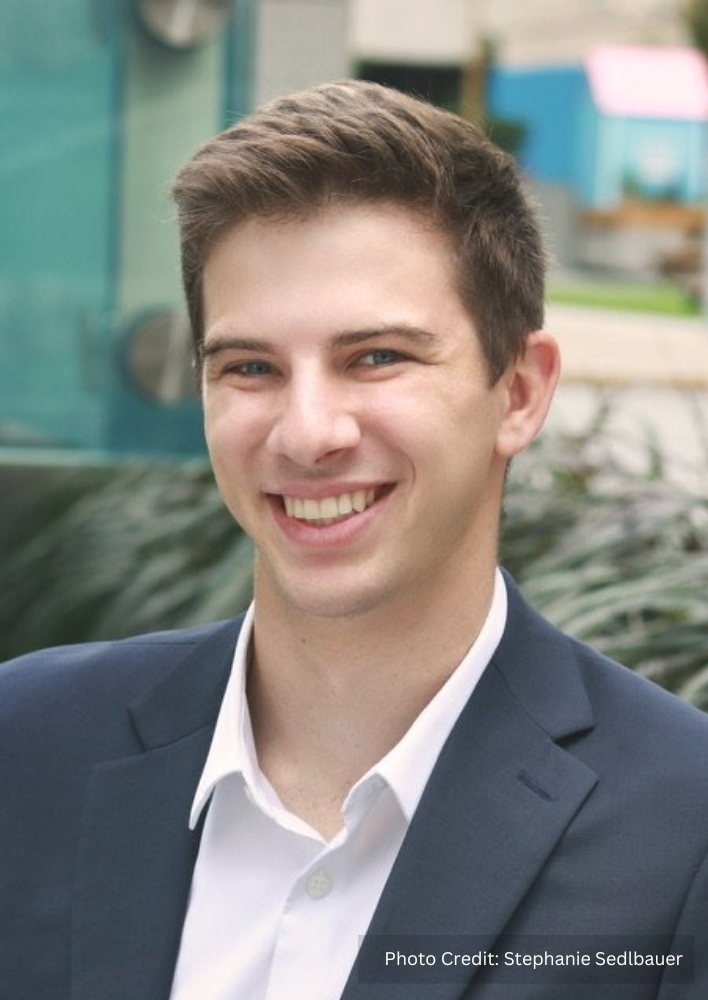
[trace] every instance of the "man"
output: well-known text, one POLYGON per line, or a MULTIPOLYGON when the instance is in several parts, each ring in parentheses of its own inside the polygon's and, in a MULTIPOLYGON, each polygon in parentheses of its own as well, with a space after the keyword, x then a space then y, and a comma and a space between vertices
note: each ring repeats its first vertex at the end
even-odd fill
POLYGON ((529 609, 496 564, 502 494, 509 460, 528 445, 543 424, 558 375, 558 348, 543 328, 543 254, 537 227, 511 162, 466 122, 408 97, 366 83, 341 83, 281 99, 207 143, 176 179, 185 285, 201 373, 207 442, 223 501, 256 544, 255 599, 244 621, 41 653, 5 667, 0 679, 3 805, 0 820, 0 997, 4 1000, 303 1000, 490 997, 704 998, 708 987, 708 721, 688 706, 557 632, 529 609))

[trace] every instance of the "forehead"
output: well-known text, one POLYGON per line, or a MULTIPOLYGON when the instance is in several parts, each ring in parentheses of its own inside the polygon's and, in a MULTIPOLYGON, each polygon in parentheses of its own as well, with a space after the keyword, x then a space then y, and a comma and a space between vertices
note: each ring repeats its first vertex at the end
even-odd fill
POLYGON ((252 215, 227 227, 206 255, 205 270, 212 259, 226 243, 235 248, 241 245, 247 253, 252 253, 259 243, 267 242, 272 246, 278 242, 307 245, 315 235, 323 240, 328 237, 332 240, 351 239, 362 233, 377 242, 388 237, 394 239, 404 230, 429 243, 431 251, 436 250, 446 256, 452 255, 452 241, 432 214, 391 201, 358 201, 337 197, 323 205, 282 214, 252 215))
POLYGON ((459 298, 457 291, 455 256, 448 236, 424 214, 389 203, 363 204, 336 204, 299 218, 252 218, 229 229, 209 254, 204 270, 203 285, 206 332, 226 309, 244 316, 252 309, 275 312, 304 307, 312 320, 318 309, 332 308, 356 312, 421 308, 426 297, 440 309, 443 301, 459 298))

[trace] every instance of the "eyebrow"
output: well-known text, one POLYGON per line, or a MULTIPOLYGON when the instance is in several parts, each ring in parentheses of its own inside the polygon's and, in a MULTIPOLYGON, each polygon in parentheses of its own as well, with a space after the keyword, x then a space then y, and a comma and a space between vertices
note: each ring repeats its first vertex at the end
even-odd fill
POLYGON ((217 335, 207 341, 200 342, 198 350, 202 361, 228 350, 239 350, 262 354, 275 354, 274 346, 266 340, 256 338, 225 335, 217 335))
MULTIPOLYGON (((327 345, 330 350, 358 345, 384 337, 393 337, 421 345, 436 346, 440 344, 440 337, 432 331, 406 323, 386 324, 378 327, 338 332, 330 338, 327 345)), ((202 361, 228 350, 237 350, 271 355, 277 352, 272 342, 265 339, 224 334, 213 337, 199 344, 199 353, 202 361)))
POLYGON ((434 346, 440 344, 440 337, 432 331, 406 323, 395 324, 395 323, 368 329, 345 331, 334 335, 330 342, 331 348, 352 346, 382 337, 396 337, 412 343, 423 344, 434 346))

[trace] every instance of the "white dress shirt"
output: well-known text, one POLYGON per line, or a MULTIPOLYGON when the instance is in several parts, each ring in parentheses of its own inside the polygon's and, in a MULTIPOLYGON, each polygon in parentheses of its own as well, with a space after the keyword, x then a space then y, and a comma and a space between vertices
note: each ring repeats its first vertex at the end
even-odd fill
POLYGON ((285 807, 259 768, 246 696, 246 672, 254 609, 249 609, 237 643, 232 671, 224 696, 207 760, 195 795, 190 818, 192 829, 210 799, 191 889, 170 1000, 338 1000, 410 822, 443 745, 500 641, 506 622, 507 601, 504 580, 497 569, 492 606, 477 639, 460 664, 395 747, 354 784, 342 806, 343 827, 330 842, 285 807))

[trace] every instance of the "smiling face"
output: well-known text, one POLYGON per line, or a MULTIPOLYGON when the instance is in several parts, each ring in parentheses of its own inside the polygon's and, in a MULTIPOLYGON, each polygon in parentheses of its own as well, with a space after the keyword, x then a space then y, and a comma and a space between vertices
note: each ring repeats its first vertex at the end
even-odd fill
POLYGON ((390 612, 469 592, 494 567, 504 470, 509 457, 533 435, 515 419, 515 384, 510 374, 491 386, 472 322, 456 291, 451 250, 445 237, 415 214, 387 205, 333 207, 300 221, 251 220, 231 230, 210 254, 204 273, 205 330, 203 383, 206 435, 216 478, 229 510, 256 544, 256 599, 310 615, 331 617, 390 612))

